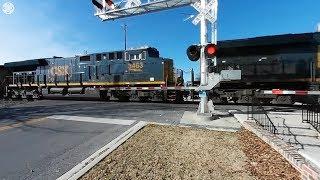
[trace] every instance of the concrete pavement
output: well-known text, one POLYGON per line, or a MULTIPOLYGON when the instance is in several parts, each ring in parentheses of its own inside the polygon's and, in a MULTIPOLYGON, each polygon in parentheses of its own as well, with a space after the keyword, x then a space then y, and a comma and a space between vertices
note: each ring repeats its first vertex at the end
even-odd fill
POLYGON ((222 115, 217 115, 214 117, 209 118, 205 117, 197 116, 196 112, 186 111, 181 119, 180 124, 185 125, 190 125, 203 126, 212 130, 228 131, 233 132, 240 130, 241 126, 241 125, 234 116, 226 111, 223 112, 226 112, 222 115))
POLYGON ((286 141, 294 145, 299 148, 299 153, 314 164, 320 168, 320 141, 318 132, 308 123, 303 123, 302 120, 301 113, 293 114, 284 114, 279 112, 275 113, 269 114, 270 119, 275 123, 278 129, 279 133, 279 137, 286 141))

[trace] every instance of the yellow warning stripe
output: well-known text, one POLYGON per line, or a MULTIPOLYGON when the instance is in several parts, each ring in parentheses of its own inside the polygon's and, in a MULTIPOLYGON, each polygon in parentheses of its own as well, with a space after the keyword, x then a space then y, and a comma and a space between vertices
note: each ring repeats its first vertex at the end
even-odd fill
MULTIPOLYGON (((83 85, 86 86, 107 86, 124 85, 158 85, 165 84, 165 82, 163 81, 148 81, 144 82, 84 82, 83 85)), ((57 83, 57 86, 81 86, 81 84, 79 83, 68 83, 70 84, 64 83, 57 83)), ((48 83, 47 86, 56 86, 56 84, 54 83, 48 83)), ((28 84, 24 84, 21 86, 25 87, 29 87, 30 85, 28 84)), ((36 84, 31 84, 32 87, 33 86, 39 86, 36 84)), ((8 85, 11 87, 15 87, 17 85, 8 85)), ((45 84, 40 84, 40 86, 45 86, 45 84)))
POLYGON ((97 85, 95 86, 104 85, 108 86, 117 85, 146 85, 153 84, 151 85, 158 84, 156 85, 161 84, 165 84, 165 82, 163 81, 153 81, 151 82, 149 81, 145 82, 115 82, 117 83, 113 82, 86 82, 82 84, 85 85, 97 85))
POLYGON ((24 122, 21 122, 9 125, 1 126, 0 127, 0 131, 4 131, 16 128, 21 127, 25 125, 29 125, 33 124, 46 120, 46 118, 40 118, 38 119, 34 119, 28 120, 24 122))

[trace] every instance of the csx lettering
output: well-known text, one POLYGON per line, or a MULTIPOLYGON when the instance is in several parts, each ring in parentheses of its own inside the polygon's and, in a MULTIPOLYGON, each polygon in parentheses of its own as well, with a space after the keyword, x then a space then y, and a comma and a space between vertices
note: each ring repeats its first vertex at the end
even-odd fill
POLYGON ((60 76, 68 74, 69 70, 69 66, 53 66, 55 67, 51 67, 51 73, 52 75, 56 75, 60 76))

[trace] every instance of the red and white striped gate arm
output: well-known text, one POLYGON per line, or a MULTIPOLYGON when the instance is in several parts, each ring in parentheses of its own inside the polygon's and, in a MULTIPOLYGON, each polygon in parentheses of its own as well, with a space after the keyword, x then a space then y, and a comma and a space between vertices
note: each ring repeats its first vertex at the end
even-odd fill
POLYGON ((280 95, 297 95, 301 96, 312 95, 320 95, 320 91, 313 91, 297 90, 286 90, 274 89, 272 90, 263 90, 263 94, 267 94, 280 95))
POLYGON ((188 87, 176 86, 174 87, 117 87, 101 88, 98 89, 102 90, 194 90, 198 88, 196 87, 188 87))

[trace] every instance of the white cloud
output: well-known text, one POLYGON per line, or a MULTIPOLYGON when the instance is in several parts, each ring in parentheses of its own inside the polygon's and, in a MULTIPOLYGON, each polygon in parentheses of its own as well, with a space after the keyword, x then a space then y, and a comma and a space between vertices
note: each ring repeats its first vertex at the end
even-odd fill
POLYGON ((48 57, 56 55, 61 56, 70 56, 74 54, 73 50, 71 48, 64 45, 60 43, 55 41, 53 37, 53 32, 44 30, 43 29, 39 29, 32 32, 28 32, 21 30, 15 30, 0 32, 0 36, 3 42, 0 44, 1 54, 0 65, 8 61, 13 61, 29 59, 35 58, 48 57))
POLYGON ((16 10, 13 15, 8 15, 0 14, 0 37, 1 41, 0 46, 0 64, 7 62, 23 60, 37 58, 57 56, 72 56, 78 52, 77 48, 82 48, 78 46, 71 46, 76 42, 67 42, 62 39, 69 35, 63 29, 64 24, 61 22, 51 21, 53 20, 46 16, 46 12, 50 11, 50 1, 39 5, 41 7, 41 11, 34 11, 36 7, 32 6, 27 3, 16 4, 16 10))

